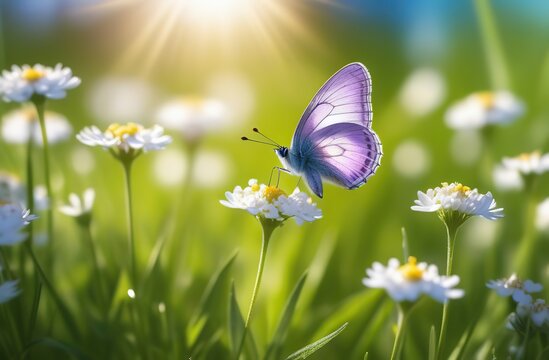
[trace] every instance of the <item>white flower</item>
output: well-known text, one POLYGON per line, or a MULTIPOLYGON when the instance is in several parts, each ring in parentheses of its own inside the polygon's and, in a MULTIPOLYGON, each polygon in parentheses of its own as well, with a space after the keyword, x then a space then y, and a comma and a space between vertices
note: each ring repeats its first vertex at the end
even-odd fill
POLYGON ((525 153, 520 155, 516 157, 504 157, 502 161, 503 167, 507 170, 516 172, 524 176, 525 175, 535 174, 539 175, 548 171, 549 171, 549 153, 542 155, 539 151, 535 151, 531 153, 525 153))
POLYGON ((481 216, 489 220, 494 220, 503 217, 503 208, 496 208, 496 203, 491 193, 482 194, 476 189, 472 189, 459 183, 442 183, 442 187, 437 187, 434 189, 430 189, 425 193, 418 191, 418 199, 414 201, 416 205, 411 207, 412 210, 423 212, 438 212, 443 217, 449 215, 454 212, 464 216, 464 220, 471 216, 481 216))
POLYGON ((530 301, 517 304, 516 313, 520 318, 526 318, 529 316, 535 326, 541 327, 545 324, 549 324, 549 308, 545 301, 541 299, 537 299, 533 302, 531 298, 530 301))
POLYGON ((134 123, 129 123, 122 125, 116 123, 110 125, 105 132, 100 131, 97 127, 93 126, 84 128, 80 133, 76 135, 77 139, 84 144, 91 146, 99 146, 105 149, 118 149, 119 153, 129 153, 135 150, 141 150, 145 152, 164 149, 172 141, 171 137, 163 134, 164 130, 161 126, 155 125, 149 129, 145 128, 141 125, 134 123))
POLYGON ((207 99, 192 97, 186 97, 171 100, 160 107, 157 113, 157 121, 167 128, 179 131, 187 141, 197 141, 206 134, 221 131, 226 128, 229 123, 226 106, 223 103, 214 99, 207 99))
POLYGON ((87 215, 91 213, 93 205, 95 198, 95 191, 91 188, 89 188, 84 191, 82 198, 74 193, 69 194, 69 204, 60 206, 59 211, 68 216, 75 217, 75 218, 87 215))
POLYGON ((495 166, 492 174, 493 180, 495 187, 502 191, 522 190, 524 183, 522 177, 519 172, 515 171, 514 169, 510 169, 500 164, 495 166))
POLYGON ((30 210, 23 210, 20 206, 12 204, 0 205, 0 245, 12 245, 24 240, 26 235, 21 231, 24 227, 37 218, 35 215, 30 214, 30 210))
MULTIPOLYGON (((2 137, 6 142, 16 144, 27 144, 30 135, 36 144, 42 145, 42 138, 40 126, 36 112, 33 107, 25 107, 8 113, 3 117, 2 126, 2 137)), ((46 111, 44 119, 49 143, 52 144, 60 142, 68 138, 72 132, 72 127, 67 119, 63 115, 54 112, 46 111)))
POLYGON ((77 87, 81 81, 78 77, 73 77, 71 69, 58 64, 53 68, 37 64, 32 67, 28 65, 19 66, 13 65, 10 71, 4 70, 0 79, 0 95, 7 101, 23 102, 29 101, 34 94, 40 95, 52 99, 60 99, 66 97, 66 90, 77 87))
POLYGON ((544 288, 541 284, 528 280, 522 282, 516 274, 512 274, 508 279, 504 279, 492 280, 487 283, 487 287, 495 290, 498 295, 504 297, 512 296, 513 300, 518 303, 528 303, 532 301, 532 297, 528 294, 531 293, 539 292, 544 288))
POLYGON ((0 285, 0 304, 2 304, 7 302, 16 297, 20 292, 21 291, 17 288, 18 280, 14 280, 10 281, 7 281, 1 284, 0 285))
POLYGON ((489 125, 510 123, 514 121, 524 113, 524 104, 508 91, 499 91, 497 92, 482 92, 474 93, 450 107, 445 116, 446 123, 449 127, 457 130, 476 129, 482 128, 489 125))
POLYGON ((540 231, 542 231, 549 232, 549 198, 546 198, 545 200, 540 203, 537 207, 536 216, 536 222, 535 220, 536 228, 540 231))
POLYGON ((230 208, 243 209, 255 216, 282 222, 288 218, 293 217, 298 225, 304 222, 311 222, 322 217, 321 211, 307 194, 296 188, 292 194, 288 196, 279 188, 258 183, 256 179, 251 179, 248 183, 249 186, 243 189, 239 186, 235 187, 234 191, 225 193, 227 200, 220 200, 221 204, 230 208))
POLYGON ((435 69, 429 68, 423 68, 415 70, 408 77, 400 90, 399 99, 401 104, 410 114, 417 116, 425 116, 437 108, 444 99, 446 95, 446 84, 444 79, 440 72, 435 69))
POLYGON ((441 276, 438 272, 438 268, 434 265, 429 265, 425 262, 417 263, 417 259, 411 255, 406 264, 400 265, 400 261, 395 258, 390 259, 387 267, 378 262, 373 263, 372 268, 366 270, 367 277, 363 279, 363 284, 368 287, 385 289, 391 298, 398 302, 407 301, 414 302, 422 295, 426 295, 442 303, 452 299, 460 298, 464 296, 464 290, 452 288, 459 283, 459 278, 457 275, 447 276, 441 276))

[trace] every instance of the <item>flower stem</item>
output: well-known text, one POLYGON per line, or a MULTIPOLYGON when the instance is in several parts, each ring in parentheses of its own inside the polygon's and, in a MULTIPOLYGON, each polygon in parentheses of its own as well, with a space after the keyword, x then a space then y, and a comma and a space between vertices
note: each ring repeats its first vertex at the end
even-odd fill
POLYGON ((97 286, 99 290, 100 301, 103 305, 107 306, 107 299, 104 291, 104 285, 102 279, 99 263, 95 246, 91 232, 90 226, 89 222, 80 225, 81 230, 83 237, 87 240, 92 258, 95 273, 94 277, 97 282, 97 286))
POLYGON ((393 360, 397 359, 399 355, 403 345, 404 333, 408 317, 408 312, 397 302, 398 313, 398 317, 397 330, 390 359, 393 360))
MULTIPOLYGON (((446 276, 451 276, 452 271, 454 248, 457 232, 459 227, 449 223, 445 223, 447 232, 447 257, 446 276)), ((442 358, 442 354, 446 338, 446 331, 448 322, 449 308, 449 303, 450 302, 446 301, 443 306, 443 310, 441 323, 440 334, 438 343, 437 358, 442 358)))
POLYGON ((262 245, 255 283, 247 315, 241 340, 235 359, 239 359, 241 352, 242 352, 250 323, 255 303, 261 282, 270 238, 273 232, 279 224, 276 220, 260 219, 262 227, 262 245))
POLYGON ((520 274, 525 277, 530 277, 530 266, 532 262, 532 255, 535 250, 536 240, 535 219, 537 203, 536 189, 536 184, 535 179, 530 178, 526 180, 527 187, 526 185, 527 200, 524 220, 523 221, 524 225, 523 234, 519 243, 519 246, 515 260, 514 269, 520 274))
POLYGON ((46 212, 47 231, 47 235, 49 252, 48 261, 52 262, 53 246, 53 194, 51 185, 50 168, 49 144, 48 141, 44 114, 45 110, 45 99, 42 95, 37 97, 33 97, 32 101, 35 105, 41 130, 41 132, 43 147, 44 178, 48 200, 48 204, 46 212))
POLYGON ((124 169, 126 190, 126 207, 128 226, 128 242, 130 257, 130 273, 131 285, 136 292, 137 290, 136 288, 137 284, 136 257, 135 252, 134 229, 133 214, 132 197, 131 176, 131 172, 132 160, 126 160, 122 161, 124 169))

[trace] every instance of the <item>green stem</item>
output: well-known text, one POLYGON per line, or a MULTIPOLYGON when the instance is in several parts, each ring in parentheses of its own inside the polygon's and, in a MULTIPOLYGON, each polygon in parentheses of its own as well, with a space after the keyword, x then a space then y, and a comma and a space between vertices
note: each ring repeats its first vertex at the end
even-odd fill
POLYGON ((514 268, 517 273, 521 274, 521 277, 530 277, 530 265, 532 262, 532 255, 535 250, 536 241, 535 218, 537 205, 536 186, 536 179, 532 178, 526 178, 526 189, 527 201, 524 222, 524 228, 520 243, 514 263, 514 268))
POLYGON ((489 71, 493 90, 504 89, 509 89, 509 77, 503 54, 501 43, 498 37, 496 26, 493 14, 488 0, 475 0, 474 2, 479 20, 484 46, 488 71, 489 71))
POLYGON ((97 254, 90 227, 90 221, 80 224, 81 231, 84 237, 87 241, 89 246, 94 268, 95 276, 93 277, 97 282, 97 286, 99 290, 99 295, 101 304, 107 306, 107 298, 105 294, 105 291, 102 277, 97 254))
POLYGON ((390 360, 394 360, 398 358, 402 348, 404 336, 405 329, 409 313, 402 307, 400 303, 397 303, 398 313, 397 333, 396 334, 390 360))
MULTIPOLYGON (((447 257, 446 276, 450 276, 452 272, 453 258, 454 252, 454 248, 457 232, 459 227, 449 223, 445 223, 447 232, 447 257)), ((440 334, 438 343, 437 358, 442 358, 442 353, 444 348, 446 337, 446 333, 448 321, 449 311, 449 303, 450 302, 446 301, 443 306, 443 310, 441 323, 440 334)))
POLYGON ((248 330, 253 312, 254 307, 260 286, 262 278, 269 242, 273 232, 280 223, 276 220, 265 219, 259 218, 262 226, 262 243, 260 256, 256 278, 245 323, 241 341, 235 359, 238 360, 243 349, 248 330))
POLYGON ((49 253, 48 256, 48 262, 52 262, 53 258, 53 209, 54 205, 53 194, 51 185, 50 166, 49 146, 45 121, 45 98, 42 96, 35 96, 32 100, 36 108, 37 113, 40 126, 43 146, 42 153, 43 153, 44 173, 44 178, 47 193, 48 203, 49 203, 46 211, 47 233, 49 253))
POLYGON ((137 292, 137 281, 136 258, 135 250, 134 229, 133 215, 132 196, 131 177, 131 173, 132 159, 121 160, 124 168, 126 191, 126 207, 128 227, 128 241, 130 260, 130 271, 131 287, 137 292))

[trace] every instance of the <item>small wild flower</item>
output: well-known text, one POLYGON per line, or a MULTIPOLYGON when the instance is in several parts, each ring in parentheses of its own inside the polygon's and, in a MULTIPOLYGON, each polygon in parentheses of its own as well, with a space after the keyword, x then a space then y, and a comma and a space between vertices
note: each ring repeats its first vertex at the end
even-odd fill
POLYGON ((20 242, 25 239, 26 235, 21 231, 24 227, 37 218, 35 215, 30 214, 30 210, 24 210, 18 205, 10 203, 5 204, 0 204, 0 245, 13 245, 20 242))
POLYGON ((289 218, 294 218, 297 224, 314 221, 322 217, 321 211, 307 194, 301 191, 297 187, 289 196, 281 188, 263 184, 259 184, 256 179, 249 179, 248 186, 243 189, 239 186, 235 187, 234 191, 225 193, 227 200, 220 200, 222 205, 232 208, 242 209, 259 218, 267 219, 282 222, 289 218))
POLYGON ((509 278, 505 278, 496 280, 492 280, 487 283, 487 287, 495 290, 498 295, 504 297, 512 296, 513 300, 518 303, 527 303, 532 301, 532 297, 528 294, 539 292, 543 289, 543 286, 530 280, 521 281, 516 274, 512 274, 509 278))
POLYGON ((59 211, 68 216, 73 217, 77 219, 82 219, 90 217, 93 205, 95 198, 95 192, 93 188, 89 188, 84 191, 82 198, 73 192, 69 196, 69 204, 60 206, 59 211))
POLYGON ((490 220, 496 220, 503 217, 503 208, 496 208, 496 203, 491 193, 482 194, 476 189, 472 189, 459 183, 442 183, 442 186, 434 189, 428 189, 426 193, 418 191, 418 199, 414 201, 416 205, 411 207, 412 210, 422 212, 436 212, 445 224, 450 225, 458 226, 472 216, 480 216, 490 220))
POLYGON ((386 266, 376 261, 372 267, 366 270, 367 277, 363 279, 363 284, 368 287, 373 288, 382 288, 386 290, 389 295, 394 301, 399 302, 405 301, 414 302, 418 300, 422 295, 426 295, 439 302, 444 303, 451 299, 456 299, 464 296, 464 290, 454 288, 459 282, 459 278, 457 275, 447 276, 439 275, 438 269, 436 265, 430 265, 424 262, 418 263, 416 257, 410 256, 407 263, 401 265, 398 259, 392 257, 386 266))
POLYGON ((76 87, 82 82, 79 78, 72 75, 72 70, 59 64, 53 68, 38 64, 33 66, 25 65, 21 66, 13 65, 10 71, 4 70, 0 79, 0 94, 6 101, 23 102, 30 101, 33 96, 54 99, 63 99, 66 95, 66 91, 76 87))
POLYGON ((490 92, 488 91, 474 93, 450 107, 446 113, 445 117, 445 121, 448 126, 456 130, 460 130, 479 129, 490 125, 505 124, 513 122, 524 113, 524 104, 511 93, 507 91, 490 92))

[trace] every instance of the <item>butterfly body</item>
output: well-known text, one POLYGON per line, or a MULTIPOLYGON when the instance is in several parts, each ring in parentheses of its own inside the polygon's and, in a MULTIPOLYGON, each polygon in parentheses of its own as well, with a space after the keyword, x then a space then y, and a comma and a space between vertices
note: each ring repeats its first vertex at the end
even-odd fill
POLYGON ((382 148, 379 138, 371 128, 372 117, 371 96, 371 78, 366 68, 361 63, 353 63, 344 67, 331 77, 321 88, 310 103, 301 118, 296 129, 289 148, 280 146, 274 150, 285 168, 297 175, 303 176, 313 192, 319 197, 323 196, 323 180, 351 189, 357 188, 366 183, 367 179, 374 174, 380 164, 382 148))

